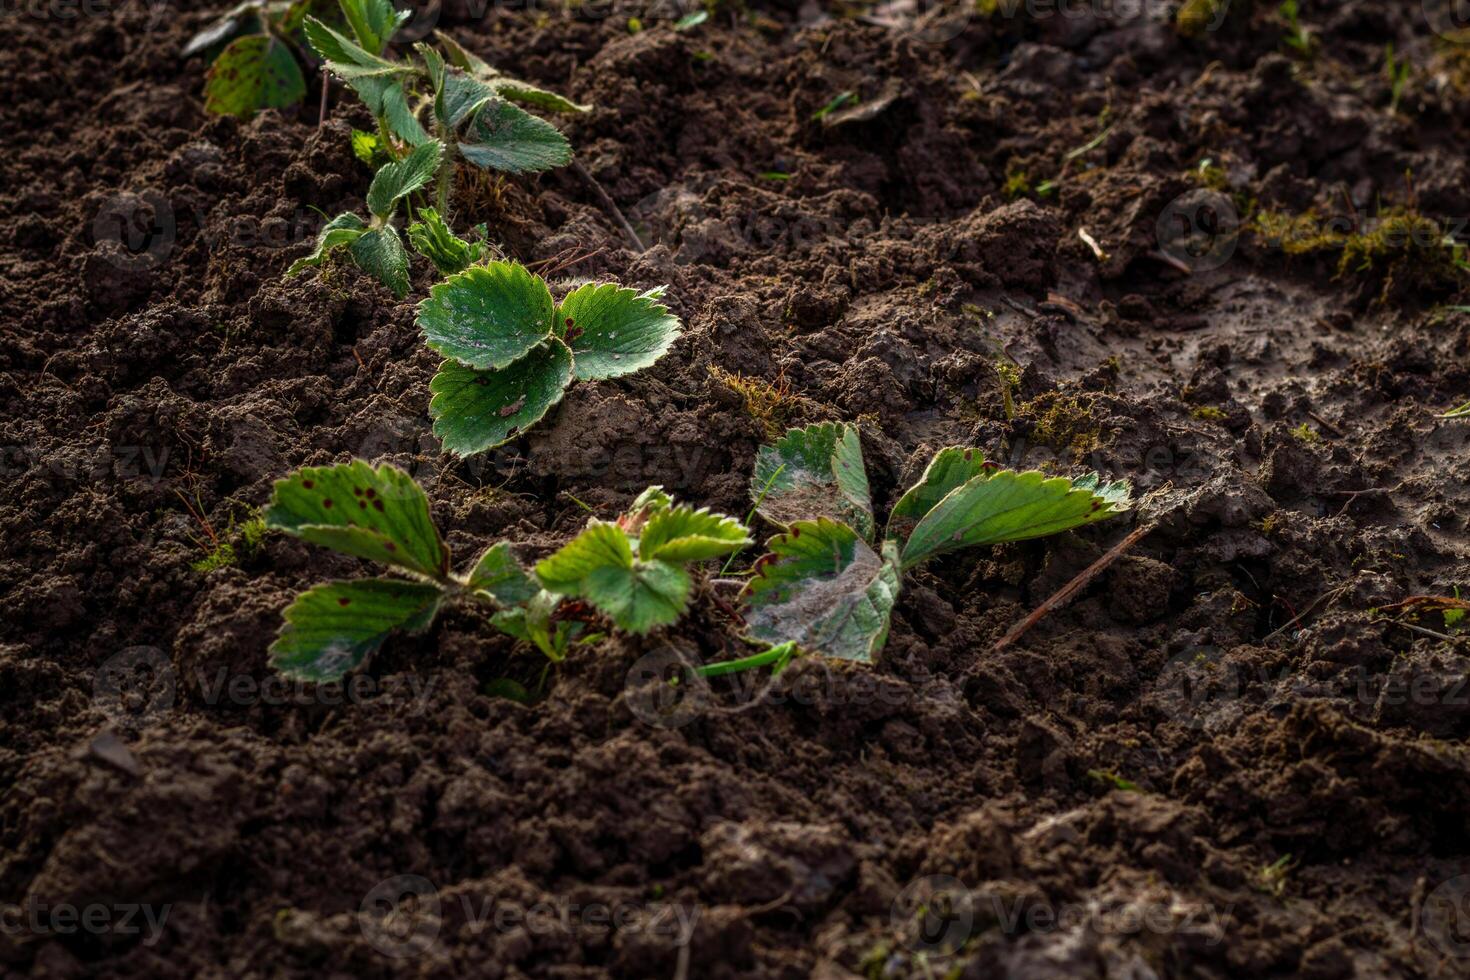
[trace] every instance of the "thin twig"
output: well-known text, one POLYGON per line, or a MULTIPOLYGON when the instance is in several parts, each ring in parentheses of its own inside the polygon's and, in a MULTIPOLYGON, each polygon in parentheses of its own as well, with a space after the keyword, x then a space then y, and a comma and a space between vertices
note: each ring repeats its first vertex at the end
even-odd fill
POLYGON ((1325 600, 1332 598, 1346 590, 1349 586, 1339 586, 1320 595, 1315 599, 1299 614, 1263 638, 1261 642, 1265 644, 1309 615, 1325 600))
POLYGON ((1308 410, 1306 414, 1337 437, 1342 438, 1345 434, 1342 429, 1319 414, 1313 411, 1308 410))
POLYGON ((571 164, 573 170, 592 190, 604 209, 614 219, 637 252, 646 252, 646 247, 637 233, 629 223, 616 203, 601 185, 586 169, 579 160, 574 159, 571 164))
POLYGON ((1133 530, 1120 542, 1094 562, 1004 635, 992 648, 993 653, 1001 651, 1021 637, 1049 613, 1064 604, 1123 555, 1127 551, 1154 528, 1154 523, 1146 523, 1133 530))
POLYGON ((1372 620, 1369 625, 1389 624, 1456 645, 1460 643, 1463 638, 1453 636, 1397 620, 1385 618, 1372 620))
POLYGON ((322 90, 319 109, 318 132, 322 129, 327 118, 328 104, 328 95, 330 80, 328 69, 324 66, 322 70, 322 90))

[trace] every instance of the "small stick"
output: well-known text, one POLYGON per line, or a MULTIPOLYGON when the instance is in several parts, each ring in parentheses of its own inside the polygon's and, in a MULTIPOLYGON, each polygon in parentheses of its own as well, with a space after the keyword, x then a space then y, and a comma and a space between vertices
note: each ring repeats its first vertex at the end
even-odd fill
POLYGON ((1154 250, 1148 252, 1147 255, 1152 258, 1169 266, 1186 275, 1192 275, 1194 270, 1182 260, 1161 251, 1154 250))
POLYGON ((322 129, 327 118, 328 104, 328 95, 330 80, 330 76, 326 67, 323 65, 322 74, 322 90, 319 110, 318 131, 322 129))
POLYGON ((1306 414, 1325 428, 1341 439, 1345 435, 1342 429, 1336 425, 1315 412, 1308 410, 1306 414))
POLYGON ((629 223, 615 202, 602 186, 585 168, 580 161, 574 159, 571 164, 573 170, 594 192, 602 206, 620 227, 636 251, 640 253, 646 251, 646 247, 636 232, 629 223))
POLYGON ((1027 632, 1049 613, 1064 604, 1102 572, 1115 562, 1136 543, 1154 528, 1154 523, 1147 523, 1130 532, 1124 539, 1075 577, 1022 621, 1013 626, 992 648, 992 653, 1000 652, 1027 632))
POLYGON ((1260 640, 1263 644, 1271 640, 1312 613, 1324 600, 1334 597, 1347 589, 1347 586, 1339 586, 1320 595, 1315 599, 1299 614, 1260 640))

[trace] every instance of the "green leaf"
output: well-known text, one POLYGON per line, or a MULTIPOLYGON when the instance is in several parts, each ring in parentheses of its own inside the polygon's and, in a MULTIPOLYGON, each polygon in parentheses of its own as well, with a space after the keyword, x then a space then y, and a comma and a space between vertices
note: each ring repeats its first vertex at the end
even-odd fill
POLYGON ((507 102, 499 101, 487 105, 478 112, 470 124, 468 141, 459 143, 460 152, 467 161, 478 167, 512 173, 541 171, 564 165, 572 159, 571 146, 563 134, 549 123, 507 102))
POLYGON ((367 231, 350 244, 349 249, 357 265, 362 269, 375 277, 400 298, 406 295, 410 287, 408 272, 409 258, 397 231, 391 226, 385 225, 367 231))
POLYGON ((308 255, 295 261, 287 270, 287 276, 296 275, 307 267, 320 265, 333 250, 351 244, 364 234, 367 225, 357 215, 349 212, 339 215, 326 224, 319 233, 314 251, 308 255))
POLYGON ((923 517, 944 497, 954 489, 973 479, 987 475, 996 468, 994 464, 987 465, 983 453, 974 449, 959 447, 949 447, 940 450, 931 460, 919 482, 907 490, 891 511, 887 526, 886 537, 901 543, 923 517))
POLYGON ((573 291, 562 301, 555 314, 556 331, 564 337, 574 352, 576 375, 580 380, 606 379, 633 373, 651 365, 666 353, 680 332, 681 322, 649 292, 643 294, 609 283, 584 285, 573 291))
POLYGON ((268 527, 352 555, 372 559, 438 581, 448 576, 450 556, 430 515, 427 497, 407 473, 387 463, 375 468, 360 459, 328 467, 306 467, 275 483, 271 502, 263 517, 268 527))
POLYGON ((387 152, 382 140, 377 134, 356 129, 352 129, 350 139, 354 155, 362 162, 375 170, 388 159, 387 152))
POLYGON ((465 48, 452 36, 437 29, 434 36, 444 50, 445 58, 449 64, 475 74, 494 71, 485 61, 465 48))
POLYGON ((441 274, 450 276, 463 271, 481 258, 483 247, 480 243, 472 243, 456 237, 435 208, 423 207, 416 211, 417 220, 407 228, 408 238, 417 252, 430 260, 441 274))
POLYGON ((486 593, 498 603, 504 606, 520 605, 529 601, 540 591, 539 587, 525 571, 515 558, 508 543, 499 542, 486 550, 481 556, 469 576, 467 587, 472 591, 486 593))
POLYGON ((340 0, 340 7, 347 22, 361 47, 370 53, 381 55, 402 20, 389 0, 340 0))
POLYGON ((417 321, 430 348, 469 367, 484 369, 503 368, 522 358, 548 338, 552 330, 554 303, 545 282, 518 263, 498 261, 468 269, 432 287, 428 298, 420 303, 417 321))
POLYGON ((409 104, 405 86, 401 83, 393 83, 383 88, 381 99, 381 113, 385 117, 392 132, 410 146, 418 147, 427 144, 432 138, 420 122, 409 104))
POLYGON ((494 92, 502 98, 548 111, 575 113, 585 113, 591 111, 592 106, 575 102, 559 94, 524 81, 503 76, 485 80, 494 92))
POLYGON ((205 90, 207 111, 247 119, 260 109, 292 105, 302 100, 306 93, 305 79, 289 47, 272 35, 254 34, 236 39, 222 52, 209 69, 205 90))
POLYGON ((675 623, 686 607, 692 583, 685 570, 661 561, 635 560, 627 535, 614 524, 594 520, 578 537, 536 566, 535 572, 543 587, 551 592, 584 599, 609 616, 619 628, 632 633, 645 633, 657 626, 675 623))
POLYGON ((1126 483, 1113 483, 1099 488, 1096 474, 1078 481, 1061 478, 1048 478, 1038 471, 1019 472, 1004 469, 969 481, 951 491, 927 512, 912 532, 902 549, 902 565, 905 570, 935 555, 962 548, 1041 537, 1099 521, 1129 508, 1130 500, 1126 483))
POLYGON ((397 202, 409 194, 425 185, 434 177, 443 147, 438 141, 431 140, 417 147, 404 159, 386 164, 377 172, 370 186, 366 199, 369 210, 378 217, 385 219, 391 215, 397 202))
POLYGON ((445 69, 436 99, 435 111, 441 121, 448 130, 456 130, 478 110, 497 97, 494 89, 470 74, 457 68, 450 67, 445 69))
POLYGON ((737 551, 750 543, 746 528, 735 518, 681 505, 656 511, 644 526, 639 539, 639 556, 645 560, 662 560, 672 562, 684 562, 707 559, 737 551))
POLYGON ((791 430, 773 446, 764 446, 758 451, 752 483, 752 498, 761 499, 756 511, 772 523, 784 528, 798 521, 829 517, 854 527, 864 539, 872 541, 874 526, 870 493, 857 429, 844 423, 824 423, 791 430))
POLYGON ((560 341, 552 337, 508 368, 481 372, 451 359, 443 362, 429 386, 432 396, 429 408, 434 421, 433 430, 448 451, 464 457, 499 446, 538 422, 561 398, 572 376, 572 354, 560 341))
POLYGON ((814 521, 799 521, 768 543, 769 554, 757 563, 757 572, 746 588, 748 633, 752 638, 773 644, 795 642, 804 649, 834 657, 863 662, 873 661, 886 640, 891 614, 901 579, 894 548, 886 546, 882 558, 849 526, 824 518, 814 521))
POLYGON ((685 31, 704 23, 709 19, 709 14, 708 10, 701 9, 687 14, 679 18, 673 26, 674 30, 680 32, 685 31))
POLYGON ((431 624, 444 595, 435 585, 391 579, 367 579, 322 584, 300 594, 283 613, 284 625, 270 648, 272 666, 286 676, 319 683, 339 680, 377 650, 394 630, 421 631, 431 624))
POLYGON ((317 18, 308 16, 304 21, 303 30, 310 46, 328 65, 331 70, 346 69, 361 67, 380 69, 393 69, 402 67, 366 50, 317 18))

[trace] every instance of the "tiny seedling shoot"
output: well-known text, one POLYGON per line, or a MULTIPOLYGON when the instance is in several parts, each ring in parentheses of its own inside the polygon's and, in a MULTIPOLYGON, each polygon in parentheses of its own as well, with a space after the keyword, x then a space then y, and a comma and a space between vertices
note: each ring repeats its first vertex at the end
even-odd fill
POLYGON ((287 271, 288 276, 321 264, 336 250, 345 247, 359 268, 376 278, 401 299, 409 290, 409 257, 398 231, 391 223, 400 201, 429 182, 434 176, 440 163, 442 144, 431 140, 418 146, 403 159, 386 163, 375 174, 366 198, 369 217, 366 221, 355 213, 345 212, 335 217, 322 228, 312 253, 294 262, 287 271))
POLYGON ((680 332, 680 321, 661 304, 662 286, 642 293, 609 283, 582 285, 556 303, 545 281, 518 263, 495 261, 469 268, 432 287, 428 298, 420 304, 417 321, 429 347, 446 357, 430 384, 433 428, 447 450, 464 457, 501 445, 542 419, 574 380, 601 380, 634 373, 655 363, 669 348, 680 332))
POLYGON ((565 614, 569 600, 578 600, 605 614, 617 628, 638 634, 677 621, 687 608, 693 583, 688 564, 736 552, 749 543, 746 527, 734 518, 675 503, 660 487, 648 488, 616 522, 593 520, 577 538, 527 572, 516 560, 507 541, 490 545, 464 573, 454 573, 449 551, 431 517, 426 495, 405 472, 388 464, 373 466, 360 460, 334 466, 304 468, 277 482, 264 519, 268 527, 347 554, 374 560, 400 575, 321 583, 298 595, 283 613, 283 625, 271 648, 272 665, 284 675, 314 682, 335 681, 359 666, 396 631, 421 632, 429 627, 446 601, 484 602, 496 610, 491 622, 509 635, 533 643, 553 661, 561 661, 572 641, 588 642, 596 637, 581 635, 587 622, 565 614))
MULTIPOLYGON (((955 447, 939 450, 916 485, 909 488, 892 508, 882 540, 878 540, 858 431, 847 424, 825 423, 789 431, 783 439, 758 451, 752 487, 757 513, 784 531, 771 539, 744 592, 749 638, 774 646, 793 642, 805 652, 871 663, 882 648, 904 574, 933 557, 957 549, 1038 538, 1099 521, 1130 509, 1130 491, 1126 482, 1103 484, 1096 473, 1078 479, 1048 478, 1038 471, 1018 472, 989 464, 978 450, 955 447)), ((712 665, 722 672, 789 661, 789 655, 768 651, 738 664, 712 665)))

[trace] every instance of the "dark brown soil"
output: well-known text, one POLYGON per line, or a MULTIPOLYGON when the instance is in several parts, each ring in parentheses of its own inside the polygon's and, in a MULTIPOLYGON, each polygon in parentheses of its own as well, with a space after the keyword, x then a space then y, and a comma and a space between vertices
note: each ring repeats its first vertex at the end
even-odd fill
POLYGON ((330 119, 318 129, 316 81, 304 107, 239 122, 203 114, 202 63, 175 54, 209 16, 191 0, 186 9, 137 3, 6 5, 0 223, 0 970, 32 976, 942 977, 1456 977, 1470 972, 1470 654, 1456 624, 1384 609, 1400 599, 1470 587, 1470 427, 1432 417, 1470 396, 1467 281, 1418 257, 1339 271, 1336 255, 1291 255, 1252 233, 1219 265, 1160 241, 1159 223, 1210 182, 1242 209, 1337 217, 1396 205, 1454 227, 1470 213, 1467 51, 1438 37, 1417 1, 1303 0, 1317 58, 1292 58, 1272 12, 1239 2, 1219 32, 1181 39, 1169 3, 1119 4, 1112 15, 1059 16, 1045 3, 1012 21, 902 7, 725 6, 701 28, 674 33, 676 11, 625 4, 525 10, 446 2, 440 24, 499 66, 598 106, 564 125, 584 164, 653 244, 636 255, 575 173, 463 184, 461 213, 521 261, 644 287, 665 283, 687 333, 656 368, 625 381, 578 386, 547 422, 507 450, 460 463, 438 453, 425 406, 435 360, 418 339, 412 309, 347 265, 283 279, 327 213, 359 205, 371 175, 350 154, 348 129, 366 118, 334 89, 330 119), (652 715, 640 664, 667 646, 719 657, 736 629, 708 590, 684 624, 644 641, 616 638, 576 651, 529 708, 486 693, 496 677, 536 683, 543 663, 466 610, 389 644, 348 692, 273 686, 265 650, 293 593, 357 564, 276 536, 207 572, 204 522, 228 540, 291 467, 363 457, 408 467, 424 484, 458 557, 502 536, 536 556, 583 523, 580 501, 609 516, 651 482, 699 504, 743 515, 753 457, 767 430, 721 378, 730 373, 791 385, 779 425, 840 418, 860 423, 880 511, 940 444, 968 443, 1015 464, 1123 475, 1145 493, 1172 482, 1154 531, 1077 599, 1000 654, 993 641, 1129 529, 1133 516, 1047 542, 954 554, 910 579, 876 668, 799 661, 772 692, 720 680, 686 711, 652 715), (945 928, 917 907, 934 875, 959 881, 945 928), (1387 40, 1415 67, 1396 115, 1382 65, 1387 40), (864 111, 830 126, 812 115, 848 89, 864 111))

